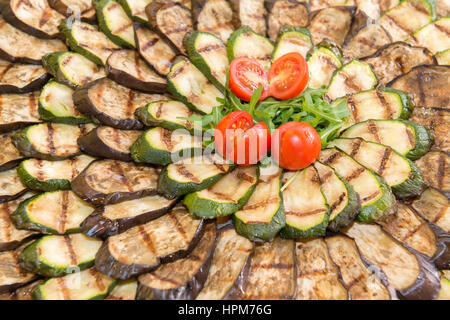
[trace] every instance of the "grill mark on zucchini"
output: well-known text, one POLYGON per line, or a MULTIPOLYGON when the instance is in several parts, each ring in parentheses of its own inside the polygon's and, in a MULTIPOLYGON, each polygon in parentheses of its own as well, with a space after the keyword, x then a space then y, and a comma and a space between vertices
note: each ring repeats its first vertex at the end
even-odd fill
POLYGON ((46 139, 47 137, 47 141, 49 152, 50 154, 54 154, 56 150, 55 146, 54 145, 54 136, 53 138, 54 133, 54 129, 51 123, 48 123, 47 126, 47 131, 48 133, 46 139))
POLYGON ((67 221, 67 217, 68 201, 68 192, 66 191, 62 193, 61 213, 61 217, 59 223, 59 230, 65 230, 65 226, 67 221))
POLYGON ((91 268, 87 270, 89 271, 88 272, 94 277, 97 288, 101 290, 99 291, 104 291, 106 287, 105 286, 101 278, 100 279, 100 274, 93 269, 95 268, 91 268))
MULTIPOLYGON (((348 182, 349 182, 359 177, 365 170, 363 167, 360 167, 354 171, 348 176, 344 179, 348 182)), ((328 164, 327 161, 326 163, 328 164)))
MULTIPOLYGON (((69 254, 70 261, 72 265, 78 265, 77 256, 73 246, 71 238, 67 236, 64 236, 64 240, 67 250, 69 254)), ((37 249, 40 250, 40 249, 41 248, 37 249)))
POLYGON ((385 169, 386 164, 388 161, 392 153, 393 152, 391 148, 386 148, 384 151, 381 161, 380 166, 377 173, 381 176, 382 176, 385 169))
POLYGON ((181 163, 179 163, 176 167, 177 172, 181 175, 190 180, 196 183, 200 183, 201 181, 194 175, 181 163))
POLYGON ((381 92, 377 89, 376 88, 375 92, 378 99, 381 105, 383 105, 385 108, 385 113, 386 119, 392 119, 393 117, 393 111, 392 111, 390 103, 388 102, 382 92, 381 92))
MULTIPOLYGON (((368 129, 369 131, 374 137, 375 142, 380 143, 381 143, 381 141, 376 123, 370 120, 368 122, 368 129)), ((409 131, 406 127, 406 131, 408 134, 409 137, 409 131)), ((414 145, 415 141, 413 140, 411 145, 414 145)))
MULTIPOLYGON (((279 202, 279 199, 277 198, 270 198, 272 199, 267 199, 261 202, 251 205, 246 205, 240 210, 243 211, 256 209, 262 207, 263 207, 270 204, 279 202)), ((249 224, 257 224, 262 223, 266 223, 268 222, 258 221, 250 221, 249 224)), ((267 182, 260 181, 257 183, 262 184, 267 182)))

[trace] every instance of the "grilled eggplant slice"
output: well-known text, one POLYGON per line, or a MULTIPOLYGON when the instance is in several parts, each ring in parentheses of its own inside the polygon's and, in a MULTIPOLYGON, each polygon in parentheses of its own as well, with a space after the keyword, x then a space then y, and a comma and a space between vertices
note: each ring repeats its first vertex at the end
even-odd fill
POLYGON ((425 127, 409 121, 403 120, 366 120, 368 121, 360 122, 348 128, 342 133, 341 137, 346 138, 354 138, 358 137, 370 142, 374 142, 388 146, 400 154, 411 160, 415 160, 427 153, 430 148, 432 141, 432 137, 430 133, 425 127))
POLYGON ((450 125, 450 109, 428 108, 418 106, 414 108, 410 121, 423 125, 433 132, 434 140, 433 144, 431 148, 434 150, 439 150, 447 152, 450 152, 450 138, 448 134, 448 129, 450 125))
POLYGON ((450 195, 450 156, 446 153, 436 151, 438 152, 430 152, 418 160, 416 161, 416 165, 421 169, 424 177, 425 182, 430 186, 442 191, 448 196, 450 195))
POLYGON ((111 54, 108 58, 106 68, 108 73, 108 77, 118 83, 128 88, 150 93, 164 93, 166 90, 166 80, 154 72, 139 55, 139 53, 133 50, 119 50, 111 54))
POLYGON ((83 124, 93 122, 90 118, 81 114, 75 107, 72 97, 74 90, 68 86, 52 80, 44 86, 39 98, 39 105, 38 110, 41 120, 57 123, 72 124, 83 124))
POLYGON ((37 64, 40 65, 43 56, 48 53, 67 50, 66 45, 60 40, 55 39, 45 40, 34 37, 15 28, 4 20, 0 18, 0 36, 2 40, 0 43, 0 58, 11 62, 37 64))
POLYGON ((335 72, 329 83, 327 95, 330 99, 334 100, 340 97, 366 90, 374 89, 378 84, 378 80, 376 75, 369 64, 358 60, 353 60, 337 69, 335 72))
POLYGON ((204 234, 197 245, 187 257, 167 264, 162 265, 155 271, 139 276, 139 287, 137 297, 140 300, 191 300, 196 298, 206 281, 215 249, 216 227, 216 223, 209 223, 205 228, 204 234))
POLYGON ((43 193, 27 199, 21 203, 16 210, 12 213, 11 218, 17 228, 21 229, 37 231, 46 234, 67 234, 80 232, 80 223, 95 210, 93 207, 79 198, 71 191, 58 191, 43 193))
POLYGON ((318 173, 321 185, 321 188, 328 204, 330 213, 329 216, 329 223, 327 228, 332 231, 337 232, 341 229, 344 228, 350 224, 358 214, 361 206, 361 202, 358 195, 354 190, 352 186, 343 179, 330 167, 319 162, 315 162, 314 166, 318 173))
POLYGON ((306 58, 309 51, 313 46, 310 33, 306 28, 287 26, 282 26, 276 40, 276 44, 272 56, 272 61, 277 59, 285 54, 292 52, 297 52, 301 54, 306 58))
POLYGON ((210 188, 186 195, 183 202, 192 216, 210 219, 212 218, 228 216, 234 213, 242 208, 248 200, 255 188, 258 178, 259 170, 257 166, 249 166, 247 167, 238 167, 226 175, 210 188))
POLYGON ((131 155, 134 161, 160 165, 166 165, 170 163, 179 161, 202 153, 202 142, 200 137, 190 135, 188 131, 184 130, 178 130, 172 131, 159 127, 155 127, 148 130, 137 138, 130 148, 131 155))
POLYGON ((3 151, 0 155, 0 172, 8 170, 13 168, 17 166, 24 158, 20 153, 14 146, 11 139, 15 132, 9 132, 11 133, 0 134, 0 143, 3 147, 3 151))
POLYGON ((282 239, 278 237, 271 242, 267 242, 256 246, 248 267, 248 273, 241 277, 241 281, 237 285, 236 296, 248 300, 285 300, 294 298, 296 287, 296 279, 295 274, 296 270, 295 261, 295 244, 294 240, 282 239))
POLYGON ((447 108, 450 104, 450 95, 448 89, 450 85, 450 66, 438 66, 426 65, 424 66, 418 66, 413 68, 407 73, 398 77, 390 82, 388 86, 396 89, 405 91, 412 94, 416 105, 426 107, 447 108))
POLYGON ((411 205, 414 209, 419 214, 430 223, 437 226, 445 232, 450 234, 450 201, 447 197, 437 190, 431 188, 427 188, 422 194, 419 198, 413 201, 411 205))
POLYGON ((390 293, 388 289, 377 275, 372 273, 374 269, 372 265, 368 265, 366 261, 362 259, 359 251, 354 241, 346 236, 340 235, 336 235, 336 236, 325 238, 329 254, 334 263, 339 267, 340 273, 344 284, 348 290, 351 300, 389 300, 391 297, 390 293))
POLYGON ((10 0, 8 5, 3 8, 2 15, 6 21, 13 25, 24 32, 39 38, 47 39, 56 38, 59 34, 58 26, 65 17, 50 7, 48 1, 44 0, 31 0, 26 2, 19 0, 10 0))
POLYGON ((270 8, 269 13, 267 20, 268 28, 268 35, 271 40, 274 41, 276 40, 282 27, 287 26, 306 27, 309 23, 309 11, 306 3, 295 0, 277 0, 270 4, 273 6, 270 8))
POLYGON ((422 255, 413 253, 382 230, 380 226, 369 224, 354 223, 345 233, 355 240, 358 248, 363 256, 382 270, 386 276, 389 283, 403 299, 420 299, 429 300, 435 298, 439 291, 439 275, 434 266, 422 255))
POLYGON ((316 238, 318 239, 306 240, 296 243, 295 251, 296 259, 296 294, 295 298, 298 300, 347 300, 349 295, 346 289, 340 281, 339 269, 331 259, 326 243, 323 238, 316 238))
POLYGON ((226 0, 192 0, 194 28, 200 32, 207 32, 215 35, 221 39, 225 44, 229 37, 234 30, 233 23, 233 12, 230 3, 226 0))
POLYGON ((223 93, 212 84, 192 62, 185 58, 180 57, 179 61, 173 64, 167 77, 167 90, 174 96, 193 110, 204 114, 208 114, 212 112, 214 106, 219 104, 216 98, 222 98, 224 97, 223 93))
POLYGON ((33 93, 21 94, 4 94, 0 95, 0 133, 8 132, 25 127, 25 126, 41 122, 38 111, 38 102, 39 92, 31 92, 33 93))
POLYGON ((102 126, 94 129, 87 134, 79 138, 77 142, 81 150, 85 153, 93 156, 124 161, 132 161, 130 150, 131 146, 142 133, 142 131, 132 130, 121 130, 106 126, 102 126))
POLYGON ((210 156, 204 155, 176 162, 164 167, 159 176, 158 183, 158 191, 169 198, 174 198, 197 191, 209 188, 217 182, 234 167, 226 163, 225 163, 222 157, 217 155, 210 156))
POLYGON ((227 76, 228 60, 226 47, 222 40, 213 34, 202 32, 196 32, 187 33, 184 39, 184 45, 191 61, 208 79, 212 83, 218 88, 223 91, 225 90, 227 76))
POLYGON ((157 94, 154 95, 141 93, 122 86, 107 78, 101 78, 75 90, 73 96, 73 100, 76 107, 82 113, 93 117, 103 124, 114 128, 127 130, 134 129, 140 129, 144 126, 133 116, 136 109, 153 101, 165 100, 165 97, 157 94))
POLYGON ((0 300, 32 300, 32 292, 35 287, 42 283, 41 279, 36 281, 32 282, 13 291, 3 294, 0 295, 0 300))
POLYGON ((379 78, 380 84, 383 86, 395 78, 410 71, 413 67, 424 64, 434 64, 434 59, 430 52, 426 48, 413 46, 401 41, 388 44, 378 49, 376 53, 371 56, 361 59, 372 66, 374 71, 379 78))
POLYGON ((109 293, 105 300, 136 300, 136 297, 138 285, 137 280, 133 279, 129 279, 131 280, 126 280, 118 281, 116 285, 113 290, 109 293))
POLYGON ((77 139, 94 128, 94 125, 88 124, 82 124, 77 126, 57 123, 42 123, 24 128, 13 136, 13 142, 15 146, 24 156, 33 157, 44 160, 62 160, 82 154, 77 144, 77 139))
POLYGON ((183 39, 188 32, 193 30, 193 24, 190 10, 179 2, 175 2, 167 0, 154 0, 146 8, 146 12, 151 26, 161 34, 165 39, 169 40, 178 51, 183 54, 187 54, 183 44, 183 39))
POLYGON ((42 66, 34 65, 13 63, 0 59, 0 94, 11 93, 29 93, 41 89, 44 84, 49 80, 50 76, 42 66))
POLYGON ((91 0, 48 0, 49 5, 55 10, 66 17, 69 17, 75 14, 83 21, 90 22, 95 22, 96 18, 96 13, 91 0))
POLYGON ((411 35, 408 41, 410 43, 427 48, 427 49, 433 53, 433 54, 450 48, 450 41, 448 36, 450 28, 450 17, 446 17, 435 21, 423 27, 411 35))
POLYGON ((450 65, 450 49, 448 49, 443 51, 442 51, 435 54, 435 58, 436 58, 438 64, 441 65, 450 65))
POLYGON ((309 166, 298 173, 294 172, 288 172, 284 173, 282 181, 283 186, 289 181, 290 183, 282 193, 283 199, 283 203, 286 219, 286 226, 280 231, 280 236, 284 238, 308 238, 318 236, 324 236, 329 220, 329 206, 322 191, 321 184, 318 173, 313 166, 309 166))
POLYGON ((431 3, 425 0, 409 0, 407 1, 401 1, 398 5, 383 13, 379 21, 380 24, 388 31, 391 36, 393 41, 399 41, 406 40, 410 34, 416 31, 433 20, 433 9, 431 3))
POLYGON ((229 61, 239 57, 246 57, 254 59, 260 62, 263 66, 268 68, 271 62, 272 54, 274 47, 271 41, 263 36, 260 35, 248 27, 242 27, 232 33, 227 43, 227 52, 229 61), (252 48, 252 50, 248 50, 248 48, 252 48))
POLYGON ((9 170, 0 172, 0 203, 7 202, 15 199, 21 196, 27 192, 27 187, 23 184, 16 171, 14 168, 9 170))
POLYGON ((260 173, 257 184, 254 191, 245 205, 233 215, 233 222, 237 233, 255 241, 271 241, 286 224, 286 218, 284 210, 281 189, 281 180, 282 170, 278 168, 268 170, 273 174, 264 174, 260 173))
POLYGON ((35 236, 37 234, 35 232, 27 230, 20 230, 14 225, 12 220, 11 215, 17 208, 21 202, 34 195, 35 194, 31 192, 27 192, 22 196, 15 200, 14 200, 0 204, 0 251, 5 251, 14 250, 30 239, 30 238, 35 236))
POLYGON ((154 68, 156 72, 163 76, 167 75, 176 56, 176 51, 161 38, 158 34, 142 25, 135 23, 134 26, 137 50, 141 56, 148 64, 154 68))
POLYGON ((118 0, 119 4, 120 3, 127 14, 132 20, 140 23, 147 24, 149 23, 148 18, 145 12, 145 7, 153 1, 151 0, 118 0))
POLYGON ((322 9, 311 14, 311 21, 309 28, 312 36, 313 44, 319 44, 322 40, 327 39, 332 41, 339 45, 344 43, 347 33, 349 32, 353 16, 355 11, 355 7, 331 7, 322 9))
POLYGON ((71 19, 66 19, 60 24, 59 28, 66 38, 66 41, 71 49, 72 50, 84 56, 99 65, 105 65, 107 59, 112 52, 121 48, 115 44, 103 33, 95 26, 90 24, 79 21, 71 21, 71 19))
POLYGON ((107 277, 98 272, 95 268, 91 268, 77 273, 69 274, 60 278, 53 278, 49 279, 42 284, 38 286, 33 290, 32 295, 34 300, 97 300, 102 299, 108 295, 112 291, 116 284, 116 280, 107 277))
POLYGON ((248 27, 260 35, 265 36, 267 29, 266 23, 267 11, 265 7, 265 0, 230 0, 231 5, 233 10, 233 20, 236 27, 248 27))
POLYGON ((399 198, 407 198, 420 195, 425 188, 425 184, 421 173, 417 166, 410 160, 402 156, 389 147, 377 143, 365 141, 361 138, 342 138, 333 140, 329 145, 331 147, 336 147, 348 154, 355 160, 365 167, 375 172, 384 179, 385 182, 391 187, 394 194, 399 198))
POLYGON ((145 106, 138 108, 135 112, 135 116, 146 126, 156 126, 170 130, 183 129, 190 131, 201 130, 201 124, 190 121, 186 119, 194 115, 200 115, 194 112, 181 102, 174 100, 167 100, 165 101, 158 101, 152 102, 145 106))
POLYGON ((48 161, 37 159, 29 159, 22 162, 17 169, 17 173, 19 176, 21 181, 30 189, 42 191, 48 191, 65 190, 70 189, 71 181, 87 167, 95 159, 89 156, 81 155, 80 156, 66 160, 56 161, 48 161))
POLYGON ((337 46, 328 41, 323 41, 317 45, 312 53, 308 54, 307 59, 308 66, 309 72, 309 79, 308 86, 313 89, 322 87, 323 86, 328 86, 332 77, 337 70, 342 67, 342 61, 341 63, 342 54, 337 46))
POLYGON ((5 293, 11 291, 28 284, 36 280, 36 275, 30 272, 28 272, 20 268, 18 258, 19 254, 18 250, 14 251, 10 251, 0 252, 0 294, 5 293))
POLYGON ((104 274, 119 279, 128 279, 134 276, 147 272, 152 271, 162 263, 168 263, 186 257, 196 246, 204 233, 205 225, 203 220, 192 218, 184 207, 178 205, 172 211, 165 215, 146 224, 132 228, 123 233, 108 238, 99 251, 96 257, 95 267, 104 274))
POLYGON ((396 202, 391 190, 387 184, 376 174, 370 170, 363 167, 349 155, 335 148, 329 148, 322 151, 319 157, 319 161, 332 167, 338 175, 351 185, 360 198, 361 202, 361 210, 357 217, 359 221, 368 222, 381 219, 396 212, 396 202))
POLYGON ((126 201, 97 208, 90 216, 85 219, 81 225, 82 232, 91 237, 105 237, 115 235, 124 232, 133 227, 144 224, 161 216, 171 210, 178 201, 178 199, 167 199, 158 195, 153 195, 137 199, 126 201))
POLYGON ((132 49, 135 48, 135 40, 134 36, 133 23, 119 2, 114 0, 97 0, 93 2, 96 12, 100 30, 114 43, 119 46, 132 49))
POLYGON ((74 192, 84 200, 97 205, 103 205, 112 204, 139 198, 156 193, 157 181, 159 170, 153 167, 126 162, 111 160, 99 160, 93 162, 80 173, 72 182, 72 188, 74 192))
POLYGON ((56 52, 45 55, 42 62, 47 71, 53 75, 58 82, 62 83, 74 88, 84 85, 90 82, 106 76, 104 69, 83 56, 83 55, 73 52, 69 52, 56 52))
POLYGON ((60 277, 74 272, 78 272, 86 269, 92 266, 97 252, 102 244, 101 240, 87 237, 82 234, 73 234, 71 235, 48 235, 34 241, 30 244, 26 246, 19 256, 20 264, 21 268, 48 277, 60 277))

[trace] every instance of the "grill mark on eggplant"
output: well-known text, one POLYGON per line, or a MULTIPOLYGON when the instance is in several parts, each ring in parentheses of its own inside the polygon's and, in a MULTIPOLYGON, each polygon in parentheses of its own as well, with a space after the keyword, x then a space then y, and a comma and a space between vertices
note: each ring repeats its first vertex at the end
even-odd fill
POLYGON ((348 176, 344 179, 348 182, 349 182, 354 179, 358 178, 365 170, 363 167, 360 167, 354 171, 348 176))
POLYGON ((381 176, 382 176, 390 157, 392 154, 392 149, 390 148, 385 148, 383 154, 381 161, 380 166, 377 173, 381 176))
POLYGON ((46 23, 47 23, 51 16, 51 14, 50 10, 53 10, 49 7, 46 7, 42 12, 41 16, 40 16, 38 24, 41 29, 46 23))
POLYGON ((194 182, 195 183, 200 183, 201 181, 196 177, 188 170, 186 168, 183 164, 179 163, 181 164, 176 165, 176 167, 177 173, 194 182))
POLYGON ((134 113, 135 109, 134 110, 133 104, 136 94, 133 90, 129 90, 127 102, 126 107, 126 111, 125 113, 127 118, 133 118, 134 113))
POLYGON ((89 273, 94 277, 96 285, 100 292, 105 290, 105 285, 99 273, 94 270, 94 268, 89 268, 89 273))
POLYGON ((77 258, 76 253, 74 250, 72 242, 71 237, 68 236, 64 236, 64 241, 68 251, 70 260, 72 265, 77 265, 77 258))
POLYGON ((61 217, 59 221, 59 228, 61 232, 64 232, 66 223, 67 223, 67 213, 69 201, 68 196, 68 191, 63 191, 65 192, 62 192, 61 214, 61 217))
POLYGON ((378 128, 375 122, 371 120, 369 120, 367 124, 368 126, 368 131, 374 136, 375 142, 380 143, 381 143, 381 141, 380 137, 378 133, 378 128))
POLYGON ((347 284, 346 285, 348 290, 349 290, 354 286, 361 282, 361 280, 365 277, 364 274, 360 274, 359 276, 353 279, 347 284))
POLYGON ((187 235, 183 227, 180 223, 176 215, 174 215, 172 211, 168 213, 168 217, 172 222, 175 226, 178 232, 182 237, 185 240, 186 244, 189 240, 187 235))
POLYGON ((142 71, 140 67, 140 62, 141 60, 138 52, 136 50, 134 53, 134 61, 135 71, 137 75, 138 79, 144 79, 144 77, 142 73, 142 71))
POLYGON ((13 63, 9 63, 2 71, 0 74, 0 81, 3 81, 3 78, 5 75, 14 65, 13 63))
POLYGON ((54 136, 54 131, 53 127, 51 123, 48 123, 47 126, 48 133, 47 137, 47 141, 49 152, 50 154, 54 154, 56 151, 54 144, 54 139, 53 134, 54 136))
POLYGON ((128 177, 126 177, 120 162, 115 160, 113 165, 115 170, 119 176, 119 178, 121 181, 129 191, 129 192, 133 192, 133 190, 132 186, 127 178, 128 177))
MULTIPOLYGON (((169 277, 164 277, 160 275, 156 272, 153 272, 151 275, 159 280, 163 282, 167 282, 173 285, 174 285, 175 289, 183 285, 174 279, 169 277)), ((189 257, 190 259, 190 256, 189 257)))
POLYGON ((372 49, 377 49, 380 47, 375 43, 366 38, 362 37, 358 38, 355 39, 355 40, 360 43, 371 48, 372 49))
POLYGON ((61 291, 63 296, 64 300, 71 300, 70 293, 70 292, 67 287, 66 288, 65 282, 63 278, 56 278, 56 280, 61 291))
POLYGON ((438 184, 438 188, 441 189, 443 188, 443 180, 445 172, 444 173, 445 167, 445 156, 442 154, 440 154, 438 161, 437 180, 438 184))
POLYGON ((155 45, 160 39, 156 37, 155 38, 151 40, 146 43, 141 47, 141 51, 144 51, 149 48, 155 45))
POLYGON ((281 263, 269 263, 265 264, 253 264, 252 266, 252 270, 257 269, 289 269, 294 267, 294 265, 293 264, 281 263))
POLYGON ((385 118, 388 119, 393 119, 393 112, 390 103, 387 101, 382 92, 381 92, 377 89, 375 91, 377 98, 381 104, 381 105, 385 106, 385 118))
POLYGON ((6 202, 2 204, 2 210, 0 210, 0 214, 1 212, 3 215, 2 220, 3 222, 2 227, 3 225, 3 229, 2 233, 7 242, 11 241, 11 231, 10 229, 11 225, 10 214, 11 216, 10 208, 8 202, 6 202))
POLYGON ((175 29, 170 30, 166 30, 165 33, 167 35, 171 35, 171 34, 184 32, 188 30, 189 30, 191 29, 187 26, 183 26, 175 29))
POLYGON ((362 139, 355 139, 352 143, 352 149, 350 155, 352 157, 354 157, 359 151, 362 143, 362 139))
POLYGON ((284 213, 287 215, 295 216, 300 217, 304 217, 308 216, 315 215, 321 212, 325 211, 327 210, 321 209, 316 209, 311 211, 305 212, 287 211, 284 213))
POLYGON ((154 254, 156 254, 156 250, 154 246, 153 242, 149 235, 143 226, 138 226, 139 235, 141 236, 146 247, 154 254))
POLYGON ((171 131, 166 129, 162 129, 162 137, 161 135, 162 141, 166 147, 168 151, 172 151, 174 147, 172 143, 172 133, 171 131))
POLYGON ((31 113, 33 115, 38 113, 38 100, 39 96, 35 93, 37 92, 33 92, 32 94, 28 95, 28 99, 30 111, 30 115, 31 113))

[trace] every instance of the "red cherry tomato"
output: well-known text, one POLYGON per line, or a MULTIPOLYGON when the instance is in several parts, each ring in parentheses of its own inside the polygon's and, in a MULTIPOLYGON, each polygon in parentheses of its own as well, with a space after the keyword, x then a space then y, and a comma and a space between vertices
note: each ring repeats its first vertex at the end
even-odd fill
POLYGON ((303 122, 287 122, 275 130, 272 136, 272 156, 281 167, 290 170, 300 170, 310 165, 318 158, 321 148, 321 140, 319 135, 315 129, 310 124, 303 122))
POLYGON ((260 63, 254 59, 243 57, 235 58, 231 63, 229 67, 229 87, 236 96, 245 101, 250 101, 252 94, 258 87, 263 86, 263 90, 259 101, 263 100, 268 97, 269 93, 268 77, 268 73, 260 63))
POLYGON ((245 111, 233 111, 222 119, 217 126, 215 132, 214 140, 217 151, 225 158, 237 164, 242 165, 256 164, 269 150, 271 141, 270 132, 265 123, 261 122, 254 125, 251 115, 245 111))
POLYGON ((275 60, 271 66, 269 71, 270 95, 278 99, 284 100, 293 98, 299 95, 304 90, 307 85, 309 77, 309 74, 307 62, 301 54, 296 52, 288 53, 275 60))

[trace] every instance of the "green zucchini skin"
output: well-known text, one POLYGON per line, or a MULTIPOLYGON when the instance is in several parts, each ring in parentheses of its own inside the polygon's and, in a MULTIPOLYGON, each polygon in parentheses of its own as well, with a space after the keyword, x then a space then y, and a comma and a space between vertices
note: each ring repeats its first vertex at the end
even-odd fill
MULTIPOLYGON (((130 7, 129 6, 128 1, 134 1, 132 0, 117 0, 121 5, 122 7, 129 17, 131 19, 136 22, 143 24, 150 27, 149 21, 142 18, 138 16, 132 14, 132 11, 130 7)), ((151 2, 150 0, 149 3, 151 2)))
POLYGON ((17 168, 17 173, 24 184, 29 188, 33 190, 45 191, 70 190, 71 188, 71 181, 64 179, 50 179, 46 181, 40 181, 35 177, 30 174, 25 168, 25 162, 28 160, 23 160, 17 168))
POLYGON ((287 224, 285 226, 280 232, 280 237, 288 239, 303 238, 309 238, 313 237, 324 236, 325 235, 329 220, 329 210, 326 216, 326 217, 320 224, 310 228, 307 230, 301 230, 287 224))
POLYGON ((388 87, 384 87, 381 91, 394 93, 398 95, 402 102, 402 110, 399 116, 399 119, 408 120, 415 106, 415 104, 412 95, 403 91, 388 87))
POLYGON ((408 159, 412 160, 416 160, 426 154, 430 149, 433 142, 433 137, 430 131, 425 127, 416 123, 406 120, 401 121, 405 123, 414 129, 416 142, 415 148, 411 150, 405 155, 408 159))
MULTIPOLYGON (((256 34, 251 28, 247 27, 244 26, 236 30, 232 33, 227 41, 227 52, 228 58, 230 62, 235 58, 234 51, 234 44, 242 34, 249 33, 251 33, 256 34)), ((273 45, 272 41, 270 41, 267 37, 266 39, 267 41, 273 45)), ((257 34, 257 35, 261 37, 263 37, 261 35, 257 34)))
POLYGON ((303 27, 286 25, 282 26, 276 40, 275 48, 274 48, 272 56, 272 61, 273 59, 274 61, 277 56, 279 48, 281 42, 285 36, 291 33, 297 33, 303 36, 308 39, 311 46, 311 48, 313 48, 313 44, 311 39, 311 35, 308 29, 303 27))
POLYGON ((398 185, 392 186, 391 188, 394 194, 399 198, 408 198, 420 195, 426 187, 421 171, 415 164, 414 162, 406 158, 404 159, 408 161, 408 163, 411 168, 411 173, 409 177, 405 181, 398 185))
POLYGON ((348 199, 348 204, 333 220, 329 221, 327 229, 333 232, 337 232, 341 229, 349 225, 355 218, 359 214, 361 206, 359 195, 354 191, 353 187, 349 184, 343 179, 336 173, 339 178, 344 184, 347 189, 348 199))

